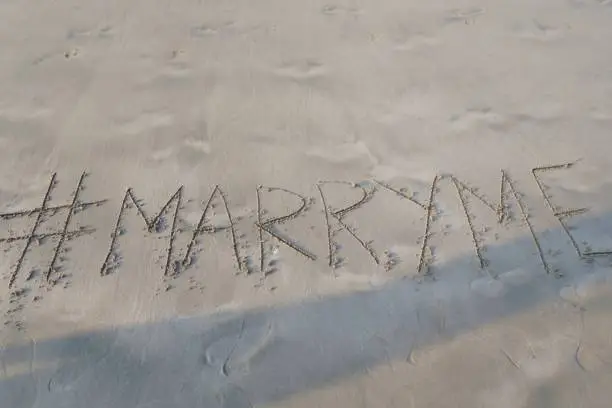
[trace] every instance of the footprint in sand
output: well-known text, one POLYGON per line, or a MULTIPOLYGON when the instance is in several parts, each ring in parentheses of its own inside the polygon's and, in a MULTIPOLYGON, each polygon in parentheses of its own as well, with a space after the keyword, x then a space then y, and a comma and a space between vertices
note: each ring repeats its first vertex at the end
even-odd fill
POLYGON ((172 156, 174 152, 174 148, 170 147, 167 148, 159 150, 156 151, 151 154, 151 159, 154 161, 162 161, 166 160, 172 156))
POLYGON ((393 48, 398 51, 409 51, 417 49, 417 48, 434 46, 440 43, 439 39, 434 37, 421 34, 415 34, 406 36, 402 39, 397 39, 393 48))
POLYGON ((167 160, 175 156, 179 161, 189 163, 196 163, 201 160, 202 156, 210 154, 212 150, 210 144, 204 140, 192 138, 189 138, 184 140, 181 144, 175 144, 155 151, 150 155, 150 159, 154 161, 162 161, 167 160))
POLYGON ((489 277, 484 277, 475 280, 471 282, 470 286, 472 290, 480 295, 490 298, 497 298, 502 296, 506 291, 504 283, 497 279, 493 279, 489 277))
POLYGON ((594 6, 608 6, 612 5, 612 0, 570 0, 570 4, 574 7, 576 8, 580 8, 594 6))
POLYGON ((177 147, 177 151, 178 161, 186 165, 193 166, 201 162, 203 157, 209 155, 212 151, 210 144, 206 141, 202 139, 189 138, 184 140, 182 144, 177 147))
POLYGON ((50 117, 54 114, 54 110, 50 108, 44 108, 36 106, 29 106, 7 106, 0 109, 0 124, 2 121, 13 122, 19 122, 38 119, 45 119, 50 117))
POLYGON ((160 70, 159 75, 160 78, 174 79, 181 78, 189 78, 192 72, 192 70, 188 64, 180 62, 176 62, 166 66, 160 70))
POLYGON ((338 5, 331 4, 321 7, 321 13, 327 15, 351 15, 356 16, 362 14, 362 12, 359 8, 355 7, 346 7, 338 5))
POLYGON ((573 285, 567 286, 561 289, 559 293, 560 297, 570 303, 578 305, 595 298, 599 295, 612 290, 612 270, 608 268, 602 268, 584 277, 578 282, 573 285))
MULTIPOLYGON (((38 120, 37 118, 27 119, 18 119, 14 120, 5 116, 0 113, 0 146, 1 152, 5 154, 0 162, 0 179, 6 178, 4 181, 12 179, 24 180, 34 173, 36 168, 48 160, 54 149, 55 140, 47 136, 48 132, 47 126, 44 120, 38 120), (15 175, 20 175, 16 179, 15 175), (9 152, 13 152, 12 156, 9 152)), ((10 186, 16 180, 8 182, 10 186)), ((24 116, 28 115, 23 111, 24 116)))
POLYGON ((64 363, 53 374, 49 379, 47 385, 48 392, 60 392, 74 390, 78 387, 78 381, 86 375, 94 372, 98 364, 102 363, 113 351, 114 344, 117 337, 117 333, 109 333, 98 337, 84 337, 64 340, 58 344, 56 349, 50 350, 41 350, 40 355, 41 360, 45 358, 46 353, 64 363))
POLYGON ((454 115, 449 119, 454 130, 459 131, 465 131, 481 125, 497 128, 502 127, 506 120, 502 115, 495 113, 492 109, 487 107, 488 108, 468 109, 464 114, 454 115))
POLYGON ((588 116, 592 119, 596 121, 612 121, 612 113, 609 113, 604 111, 599 108, 592 108, 589 113, 588 116))
POLYGON ((209 25, 203 24, 203 25, 195 27, 194 27, 190 30, 191 34, 192 37, 196 37, 203 38, 214 36, 218 34, 219 30, 218 28, 209 25))
POLYGON ((225 32, 235 26, 235 23, 232 21, 228 21, 223 23, 207 23, 197 26, 191 28, 190 33, 192 37, 201 38, 205 38, 212 37, 225 32))
POLYGON ((283 64, 273 71, 276 76, 296 80, 306 80, 318 78, 324 76, 327 72, 326 67, 321 63, 315 60, 309 59, 305 59, 305 60, 290 62, 283 64))
POLYGON ((109 38, 113 36, 113 26, 107 25, 100 28, 85 29, 73 28, 69 29, 66 34, 66 38, 70 40, 75 39, 96 37, 101 38, 109 38))
POLYGON ((221 408, 254 408, 250 401, 246 393, 240 387, 233 385, 229 385, 218 394, 217 399, 220 404, 221 404, 221 408))
POLYGON ((557 121, 561 117, 557 107, 553 106, 539 106, 528 109, 528 113, 517 113, 504 115, 497 113, 488 107, 468 109, 467 111, 461 114, 451 116, 450 120, 452 128, 456 131, 466 131, 481 126, 487 127, 493 130, 502 131, 506 131, 520 125, 540 125, 544 123, 549 123, 557 121))
POLYGON ((503 296, 510 287, 522 286, 527 284, 534 279, 535 275, 527 269, 519 268, 500 273, 496 278, 494 278, 487 276, 473 280, 470 285, 471 289, 476 293, 491 298, 495 298, 503 296))
POLYGON ((469 7, 471 8, 458 9, 454 9, 447 12, 444 19, 446 23, 454 23, 470 21, 474 20, 477 17, 485 14, 485 9, 481 7, 469 7))
POLYGON ((186 140, 185 139, 184 145, 189 148, 202 153, 206 154, 210 154, 211 152, 211 148, 209 143, 203 140, 200 140, 191 138, 186 140))
POLYGON ((563 38, 564 34, 563 30, 556 27, 551 26, 544 24, 534 18, 531 24, 527 27, 523 27, 516 30, 518 37, 527 40, 542 42, 547 42, 557 40, 563 38))
POLYGON ((185 50, 177 49, 168 53, 164 61, 159 63, 160 68, 154 72, 148 75, 143 75, 138 81, 138 85, 144 87, 155 86, 153 87, 166 86, 168 81, 189 79, 193 71, 191 62, 188 60, 185 50))
POLYGON ((498 276, 498 278, 503 284, 513 286, 519 286, 527 284, 535 278, 535 275, 530 271, 526 269, 519 268, 501 273, 498 276))
POLYGON ((169 114, 160 112, 145 112, 130 120, 126 121, 119 126, 119 132, 130 136, 150 132, 155 129, 171 126, 174 122, 173 116, 169 114))
POLYGON ((25 406, 32 407, 36 405, 37 384, 38 386, 37 370, 40 370, 40 364, 37 364, 36 345, 33 341, 29 341, 29 345, 25 345, 9 353, 6 349, 0 346, 0 395, 2 395, 2 406, 11 407, 16 407, 25 406), (10 380, 19 377, 22 381, 14 382, 10 380))
POLYGON ((309 156, 320 158, 332 163, 343 163, 351 161, 366 160, 370 161, 374 165, 378 164, 378 161, 363 141, 359 141, 354 143, 347 143, 340 145, 329 147, 318 146, 310 149, 305 153, 309 156))
POLYGON ((255 324, 244 321, 240 322, 236 321, 230 325, 224 326, 216 329, 213 335, 216 339, 205 348, 204 355, 205 364, 217 368, 223 377, 229 377, 238 372, 247 373, 252 360, 268 347, 272 343, 275 336, 275 330, 273 325, 266 322, 255 324))

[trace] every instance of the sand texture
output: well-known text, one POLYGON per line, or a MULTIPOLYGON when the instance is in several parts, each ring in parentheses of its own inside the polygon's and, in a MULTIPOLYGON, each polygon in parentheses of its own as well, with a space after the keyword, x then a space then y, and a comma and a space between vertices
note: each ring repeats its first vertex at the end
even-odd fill
POLYGON ((4 0, 0 4, 0 408, 332 408, 530 408, 611 407, 612 396, 612 0, 495 0, 187 1, 4 0))

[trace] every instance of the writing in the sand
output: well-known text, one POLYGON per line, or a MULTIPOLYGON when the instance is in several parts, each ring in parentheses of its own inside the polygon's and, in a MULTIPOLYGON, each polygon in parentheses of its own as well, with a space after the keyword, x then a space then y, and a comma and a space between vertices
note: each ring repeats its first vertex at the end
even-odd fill
MULTIPOLYGON (((311 250, 279 231, 276 226, 286 223, 305 213, 316 200, 284 188, 258 186, 256 190, 257 210, 252 224, 257 230, 259 261, 255 267, 240 250, 249 244, 240 241, 227 196, 222 187, 217 185, 204 203, 203 211, 196 225, 189 229, 179 228, 178 221, 184 198, 184 188, 179 186, 155 216, 149 216, 132 188, 127 189, 120 204, 108 244, 108 249, 99 269, 99 275, 105 276, 118 269, 121 263, 119 244, 125 231, 124 217, 131 208, 144 222, 148 233, 155 234, 167 230, 166 217, 171 219, 163 269, 164 277, 176 278, 185 269, 195 265, 194 253, 200 236, 224 231, 229 234, 236 270, 248 274, 258 271, 265 275, 266 261, 265 241, 271 239, 311 261, 317 261, 319 257, 311 250), (262 195, 275 191, 293 197, 300 204, 284 216, 268 217, 262 205, 262 195), (228 225, 220 226, 210 225, 209 216, 214 199, 219 200, 229 221, 228 225), (178 260, 176 237, 183 232, 189 233, 189 241, 178 260)), ((433 222, 437 217, 436 197, 440 186, 445 183, 455 190, 464 213, 475 253, 482 269, 488 268, 483 245, 474 224, 474 216, 467 205, 470 199, 478 201, 495 214, 499 224, 511 218, 508 202, 513 201, 530 236, 543 268, 548 273, 555 272, 547 260, 522 196, 508 172, 501 170, 499 202, 494 202, 466 183, 453 175, 438 175, 433 178, 426 201, 420 201, 406 189, 377 180, 358 184, 340 181, 317 182, 316 186, 325 220, 327 243, 326 263, 331 267, 337 266, 339 247, 336 242, 335 233, 344 232, 360 246, 376 265, 380 265, 382 260, 370 241, 360 237, 354 227, 345 222, 345 216, 367 204, 377 192, 387 191, 396 195, 423 211, 424 221, 418 264, 418 274, 428 275, 430 261, 428 254, 433 222), (331 208, 325 188, 341 183, 360 192, 360 198, 340 208, 331 208)), ((9 287, 13 287, 23 271, 24 263, 34 244, 40 244, 49 239, 55 243, 53 254, 42 276, 44 282, 53 283, 63 275, 61 264, 65 259, 67 241, 95 233, 96 228, 82 227, 73 228, 73 216, 94 207, 106 205, 108 200, 81 201, 81 194, 87 174, 83 173, 79 179, 70 202, 59 205, 51 205, 51 195, 57 184, 57 175, 53 174, 39 207, 0 214, 0 221, 18 218, 33 219, 28 232, 0 238, 0 243, 24 242, 20 254, 9 275, 9 287), (45 219, 61 212, 65 214, 63 226, 51 232, 40 232, 45 219)), ((566 223, 567 218, 588 211, 584 208, 562 209, 554 203, 539 173, 572 168, 574 162, 557 165, 533 168, 531 173, 547 206, 552 212, 579 256, 585 258, 603 255, 611 255, 612 251, 595 252, 581 249, 566 223)), ((390 269, 394 262, 386 262, 384 266, 390 269)))

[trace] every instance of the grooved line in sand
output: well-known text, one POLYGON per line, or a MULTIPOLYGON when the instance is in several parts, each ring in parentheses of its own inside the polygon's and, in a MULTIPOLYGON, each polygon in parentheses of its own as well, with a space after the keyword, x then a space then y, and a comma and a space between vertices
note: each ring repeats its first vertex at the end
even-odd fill
POLYGON ((86 172, 83 172, 79 179, 77 186, 74 193, 72 202, 69 208, 68 213, 65 220, 62 233, 55 249, 53 257, 51 262, 49 266, 45 277, 48 284, 51 278, 51 274, 56 270, 56 265, 60 252, 62 251, 70 223, 70 222, 75 211, 76 206, 79 200, 79 196, 83 186, 83 182, 86 176, 86 172))
POLYGON ((502 170, 502 175, 507 181, 511 191, 516 201, 524 221, 528 227, 534 243, 537 249, 539 256, 541 262, 547 274, 551 274, 551 269, 545 257, 540 243, 535 233, 535 231, 529 219, 529 215, 519 193, 518 193, 513 182, 506 172, 502 170))
POLYGON ((296 218, 307 209, 308 203, 306 197, 287 189, 275 187, 266 187, 261 185, 257 187, 257 193, 258 221, 255 223, 258 228, 260 251, 260 272, 265 275, 264 243, 263 236, 264 231, 284 244, 302 255, 314 261, 318 258, 313 253, 306 249, 302 248, 296 243, 288 238, 283 237, 280 233, 272 228, 275 225, 281 224, 296 218), (270 219, 271 220, 262 221, 261 189, 265 189, 269 192, 280 191, 288 193, 300 199, 301 205, 298 209, 287 215, 270 219))
POLYGON ((170 268, 177 228, 177 220, 182 200, 183 186, 180 186, 171 198, 166 203, 159 212, 153 219, 149 219, 138 200, 135 196, 131 187, 127 189, 123 199, 114 229, 111 235, 111 241, 108 252, 100 271, 101 276, 105 276, 111 273, 113 266, 111 266, 111 258, 117 255, 118 248, 117 245, 117 239, 120 233, 125 210, 128 208, 128 199, 131 200, 141 218, 143 219, 149 232, 153 232, 157 225, 172 203, 176 201, 176 208, 174 213, 167 253, 167 257, 164 269, 164 276, 170 276, 170 268))
POLYGON ((373 180, 375 183, 384 188, 404 198, 405 198, 414 203, 420 207, 425 210, 427 210, 427 206, 421 203, 413 197, 409 196, 400 189, 400 190, 396 189, 388 184, 380 181, 378 180, 373 180))
POLYGON ((488 263, 483 256, 482 252, 475 228, 473 224, 472 216, 470 212, 460 184, 458 180, 454 177, 452 177, 452 181, 456 188, 469 227, 473 243, 475 247, 476 253, 479 260, 479 264, 481 269, 486 269, 488 263))
POLYGON ((50 196, 56 182, 57 173, 53 173, 48 187, 43 199, 41 206, 34 224, 30 233, 26 241, 26 244, 22 252, 15 268, 13 272, 10 277, 9 284, 9 289, 13 286, 20 271, 24 261, 27 253, 33 241, 39 226, 42 222, 43 215, 44 215, 47 208, 48 201, 50 200, 50 196))
MULTIPOLYGON (((83 228, 76 231, 70 231, 65 233, 67 239, 69 239, 81 236, 90 234, 96 231, 95 229, 91 228, 83 228)), ((43 240, 47 238, 52 238, 60 236, 64 233, 61 232, 52 232, 50 233, 36 234, 33 236, 34 240, 43 240)), ((1 238, 0 243, 10 243, 22 240, 27 240, 30 235, 21 235, 13 237, 5 238, 1 238)))
POLYGON ((592 256, 600 256, 611 255, 612 251, 592 251, 582 252, 580 249, 578 244, 572 235, 565 221, 566 218, 587 212, 589 210, 585 208, 572 209, 560 211, 558 209, 552 202, 550 195, 546 191, 546 187, 538 176, 538 173, 562 169, 568 169, 575 165, 575 162, 562 163, 564 164, 539 167, 532 169, 532 174, 540 190, 547 205, 563 229, 580 258, 592 256))
MULTIPOLYGON (((484 255, 484 246, 476 229, 467 193, 474 197, 496 214, 499 223, 511 218, 506 196, 511 193, 520 211, 523 222, 527 225, 542 265, 547 273, 551 273, 551 268, 544 256, 542 246, 530 219, 527 206, 507 172, 501 169, 500 198, 498 203, 491 201, 472 187, 451 174, 436 175, 430 188, 427 206, 405 193, 405 189, 398 190, 386 183, 376 180, 372 182, 426 210, 425 230, 420 251, 418 269, 419 275, 430 274, 425 270, 432 262, 426 256, 432 234, 432 224, 436 218, 436 196, 440 181, 450 179, 458 195, 468 226, 481 269, 487 269, 489 262, 484 255)), ((177 276, 183 268, 190 265, 198 236, 203 233, 212 233, 229 227, 207 225, 207 217, 217 194, 221 197, 229 220, 235 260, 239 272, 245 269, 239 251, 236 227, 224 191, 216 184, 206 204, 204 210, 187 248, 187 252, 182 261, 173 262, 176 235, 181 231, 178 226, 184 188, 180 186, 155 217, 151 218, 146 214, 140 200, 135 195, 131 187, 126 190, 112 234, 109 249, 100 271, 103 277, 119 266, 118 237, 123 234, 123 220, 127 209, 132 207, 130 200, 145 223, 149 232, 161 232, 166 229, 162 218, 169 210, 171 205, 175 203, 164 271, 164 277, 177 276)), ((28 235, 0 237, 0 243, 9 243, 25 240, 26 244, 10 276, 9 289, 14 285, 24 264, 28 252, 36 241, 46 238, 58 238, 53 257, 44 277, 48 283, 56 271, 67 240, 95 232, 95 229, 82 227, 75 231, 69 231, 73 217, 78 211, 105 203, 107 200, 80 202, 80 194, 87 174, 83 173, 79 180, 71 203, 50 207, 51 194, 57 183, 57 174, 53 173, 40 207, 31 209, 0 214, 0 221, 36 215, 36 219, 28 235), (69 210, 61 231, 38 232, 48 216, 52 216, 65 209, 69 210)), ((340 262, 336 260, 339 249, 334 236, 343 229, 367 251, 377 265, 381 263, 370 242, 362 239, 343 219, 347 214, 360 208, 372 198, 377 190, 372 184, 370 188, 347 181, 320 181, 316 185, 322 200, 327 232, 329 266, 336 268, 340 262), (345 185, 361 190, 362 196, 355 202, 340 209, 333 209, 329 204, 324 189, 325 184, 345 185)), ((309 202, 307 197, 283 188, 257 186, 257 219, 254 223, 259 234, 260 268, 265 277, 265 269, 264 232, 308 259, 315 261, 317 256, 280 232, 273 227, 294 219, 308 210, 309 202), (298 198, 301 203, 298 208, 283 216, 267 219, 263 217, 262 192, 265 188, 269 192, 283 192, 298 198)), ((564 221, 566 217, 584 213, 587 209, 558 210, 538 175, 542 172, 570 168, 575 163, 566 163, 558 165, 532 168, 532 173, 547 205, 559 221, 581 258, 599 255, 611 255, 612 251, 581 252, 564 221)))
POLYGON ((476 190, 454 176, 450 176, 458 194, 468 225, 476 253, 479 260, 480 268, 486 271, 490 275, 487 267, 489 263, 483 254, 483 248, 480 243, 473 221, 473 216, 469 210, 467 201, 463 192, 466 191, 483 203, 487 207, 497 214, 498 222, 500 225, 506 219, 510 219, 510 215, 506 203, 506 188, 508 181, 503 170, 501 174, 500 191, 500 197, 499 204, 496 206, 483 196, 479 194, 476 190))
POLYGON ((329 258, 329 266, 335 267, 334 248, 335 243, 333 240, 330 220, 328 216, 332 216, 338 223, 345 230, 367 251, 377 265, 381 264, 379 258, 369 242, 363 241, 348 225, 343 222, 342 218, 347 214, 359 208, 372 198, 375 190, 369 192, 363 187, 350 182, 338 181, 323 181, 316 184, 321 196, 322 202, 324 207, 327 231, 328 238, 329 258), (326 184, 345 184, 355 188, 361 188, 363 195, 356 203, 339 210, 332 210, 329 206, 321 187, 326 184))
POLYGON ((9 243, 21 240, 25 240, 26 244, 9 279, 9 288, 12 288, 23 266, 27 254, 34 240, 38 240, 50 237, 59 237, 60 238, 55 250, 52 261, 46 274, 46 279, 48 282, 52 271, 56 269, 56 264, 66 239, 69 239, 95 232, 95 229, 89 229, 85 228, 77 231, 68 231, 69 226, 73 215, 77 210, 83 210, 92 206, 97 206, 105 203, 108 200, 102 200, 83 203, 79 203, 78 198, 83 186, 83 182, 86 175, 85 171, 80 178, 71 203, 57 206, 49 207, 49 202, 51 198, 51 194, 57 183, 57 173, 53 173, 40 207, 28 210, 0 214, 0 219, 6 220, 21 217, 27 217, 37 213, 36 219, 29 234, 25 236, 12 237, 0 239, 0 242, 5 242, 9 243), (66 218, 62 232, 58 232, 39 234, 37 231, 44 220, 44 216, 48 214, 54 215, 61 209, 68 209, 69 212, 66 218))
POLYGON ((426 265, 425 256, 426 251, 428 247, 428 243, 430 235, 431 223, 434 207, 434 199, 436 191, 438 181, 440 176, 436 175, 433 180, 431 185, 427 208, 426 220, 425 231, 422 244, 417 271, 418 274, 423 274, 423 269, 426 265))
MULTIPOLYGON (((24 210, 15 212, 5 213, 0 214, 0 220, 8 220, 20 217, 31 216, 38 213, 43 210, 40 206, 30 210, 24 210)), ((74 208, 75 211, 81 211, 93 206, 99 206, 109 201, 105 199, 96 201, 81 203, 77 203, 74 208)), ((47 214, 55 215, 58 211, 71 208, 73 206, 70 204, 66 204, 64 205, 53 206, 49 206, 43 211, 47 214)))
POLYGON ((223 201, 225 210, 229 220, 233 247, 234 255, 238 270, 242 272, 242 264, 239 252, 236 234, 234 221, 230 211, 227 199, 224 193, 218 185, 216 185, 206 203, 201 217, 196 228, 193 233, 192 238, 188 246, 187 251, 182 263, 185 266, 191 263, 191 256, 198 237, 200 234, 205 232, 209 233, 213 233, 217 231, 227 229, 222 227, 213 227, 215 226, 207 227, 205 226, 206 220, 206 216, 210 208, 215 195, 218 193, 223 201))
POLYGON ((529 216, 524 203, 514 184, 505 170, 501 170, 500 202, 497 207, 474 189, 465 184, 452 175, 435 176, 431 186, 427 210, 425 230, 417 270, 419 274, 424 275, 423 270, 428 264, 426 260, 426 254, 431 234, 431 223, 435 207, 434 202, 437 186, 440 181, 450 178, 455 187, 461 203, 464 213, 466 217, 476 254, 479 260, 480 268, 486 270, 488 262, 483 255, 483 249, 479 242, 475 228, 473 224, 473 218, 469 211, 467 203, 463 191, 467 191, 479 200, 497 214, 499 224, 510 217, 506 202, 507 186, 508 186, 519 208, 524 222, 526 223, 542 264, 546 273, 550 273, 551 269, 544 256, 541 244, 529 219, 529 216))

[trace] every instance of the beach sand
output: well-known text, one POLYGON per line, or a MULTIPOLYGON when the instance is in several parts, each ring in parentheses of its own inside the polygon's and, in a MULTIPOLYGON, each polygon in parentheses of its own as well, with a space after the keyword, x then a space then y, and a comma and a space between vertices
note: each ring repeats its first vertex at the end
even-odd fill
POLYGON ((612 134, 612 2, 608 0, 354 1, 52 1, 8 0, 0 3, 0 308, 0 406, 10 408, 91 408, 432 407, 608 407, 612 398, 612 134))

